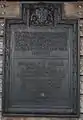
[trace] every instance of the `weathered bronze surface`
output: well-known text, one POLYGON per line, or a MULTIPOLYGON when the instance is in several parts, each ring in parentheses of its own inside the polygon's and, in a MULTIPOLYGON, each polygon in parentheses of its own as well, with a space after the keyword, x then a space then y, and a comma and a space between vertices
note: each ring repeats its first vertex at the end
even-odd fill
POLYGON ((72 116, 76 117, 79 116, 79 81, 78 83, 79 77, 79 69, 78 71, 79 63, 79 53, 78 30, 78 25, 77 20, 62 20, 61 14, 62 8, 62 4, 56 3, 23 3, 22 6, 22 18, 16 19, 7 19, 5 23, 6 24, 5 31, 5 39, 4 46, 5 44, 4 55, 4 73, 3 96, 3 115, 13 115, 42 116, 72 116))

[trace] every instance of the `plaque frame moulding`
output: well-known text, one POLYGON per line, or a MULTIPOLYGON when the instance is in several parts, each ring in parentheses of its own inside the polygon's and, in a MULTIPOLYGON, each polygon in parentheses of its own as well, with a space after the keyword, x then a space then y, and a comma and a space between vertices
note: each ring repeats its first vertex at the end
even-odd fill
MULTIPOLYGON (((63 4, 64 3, 48 2, 43 3, 35 2, 25 2, 27 3, 22 2, 21 5, 21 14, 20 18, 16 18, 6 19, 5 24, 5 29, 4 52, 4 60, 3 75, 4 73, 3 82, 2 99, 2 115, 5 116, 47 116, 64 117, 79 117, 80 111, 80 89, 79 69, 80 51, 79 44, 79 36, 78 34, 79 30, 78 26, 78 22, 79 21, 70 19, 71 20, 66 19, 62 19, 62 15, 61 11, 63 4), (23 30, 26 25, 28 29, 30 27, 34 29, 35 27, 39 28, 45 28, 43 27, 54 29, 58 24, 60 25, 64 25, 64 29, 67 25, 68 26, 71 28, 72 28, 73 40, 72 45, 73 47, 71 51, 72 51, 72 71, 73 80, 70 81, 72 87, 68 89, 71 91, 73 97, 72 98, 71 108, 66 108, 62 110, 63 109, 56 109, 52 111, 54 112, 49 111, 49 109, 48 107, 47 111, 42 110, 44 111, 39 110, 42 112, 35 111, 34 106, 31 112, 27 107, 26 110, 22 108, 23 111, 20 111, 16 108, 10 105, 9 100, 11 88, 10 71, 11 49, 12 51, 11 44, 11 32, 14 33, 10 30, 12 30, 12 25, 14 30, 17 24, 18 25, 19 25, 20 32, 23 24, 23 30), (32 11, 30 18, 26 16, 29 15, 29 10, 34 8, 35 12, 32 11), (54 8, 51 6, 50 5, 53 5, 54 7, 54 8), (37 7, 32 7, 35 5, 37 7), (37 6, 39 6, 40 4, 41 8, 37 6), (48 5, 51 7, 49 9, 48 5), (39 17, 35 15, 40 15, 39 17), (50 14, 54 12, 54 14, 50 14), (56 15, 56 19, 55 17, 56 15), (31 22, 30 20, 31 18, 31 22), (13 109, 14 108, 16 109, 13 109)), ((61 49, 63 50, 62 47, 61 49)))

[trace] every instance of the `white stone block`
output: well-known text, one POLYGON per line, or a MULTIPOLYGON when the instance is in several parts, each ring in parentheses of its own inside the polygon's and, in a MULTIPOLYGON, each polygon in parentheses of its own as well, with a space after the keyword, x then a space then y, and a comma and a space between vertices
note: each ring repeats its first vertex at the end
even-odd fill
POLYGON ((80 95, 80 112, 83 113, 83 95, 80 95))
POLYGON ((83 94, 83 81, 80 81, 80 93, 83 94))
POLYGON ((80 59, 80 75, 83 75, 83 59, 80 59))

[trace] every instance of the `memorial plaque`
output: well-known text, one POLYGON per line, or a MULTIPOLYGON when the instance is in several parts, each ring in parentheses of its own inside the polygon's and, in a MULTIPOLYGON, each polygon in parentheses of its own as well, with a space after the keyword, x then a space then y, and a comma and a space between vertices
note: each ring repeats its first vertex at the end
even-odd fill
POLYGON ((6 19, 5 23, 5 27, 4 58, 4 67, 3 71, 4 75, 3 84, 3 106, 2 104, 3 112, 3 116, 11 116, 13 115, 18 116, 22 115, 29 116, 55 116, 60 117, 65 116, 78 117, 80 108, 80 101, 79 92, 80 94, 79 86, 80 82, 79 75, 79 52, 80 54, 78 35, 78 24, 77 20, 67 20, 69 19, 62 20, 62 5, 64 4, 52 2, 28 2, 26 3, 21 3, 21 9, 22 13, 21 18, 15 19, 14 18, 10 19, 6 19))

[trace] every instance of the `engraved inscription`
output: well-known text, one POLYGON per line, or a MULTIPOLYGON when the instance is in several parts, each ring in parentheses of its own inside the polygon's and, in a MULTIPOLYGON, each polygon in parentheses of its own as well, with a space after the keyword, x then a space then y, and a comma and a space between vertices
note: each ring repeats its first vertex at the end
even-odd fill
MULTIPOLYGON (((64 100, 68 98, 68 90, 66 90, 64 95, 60 94, 58 96, 57 92, 59 93, 63 93, 63 88, 65 83, 67 88, 68 88, 68 84, 67 86, 66 82, 68 79, 68 71, 67 69, 68 65, 68 61, 66 60, 56 60, 40 59, 34 59, 36 60, 28 59, 30 60, 26 59, 18 59, 16 63, 15 61, 14 67, 15 65, 15 77, 14 79, 15 85, 17 89, 13 91, 18 91, 14 93, 16 95, 18 100, 21 99, 20 100, 23 104, 28 101, 29 105, 33 105, 38 104, 43 107, 43 105, 57 105, 56 102, 58 101, 60 106, 60 104, 63 104, 63 99, 64 100), (20 94, 20 99, 18 96, 18 94, 20 94), (60 103, 61 99, 62 101, 61 103, 60 103)), ((16 98, 15 95, 14 98, 16 98)))
POLYGON ((57 33, 53 32, 15 32, 15 47, 16 51, 24 51, 28 50, 26 51, 31 51, 33 55, 43 55, 50 54, 50 52, 58 50, 63 50, 63 51, 67 50, 67 36, 65 32, 58 33, 57 31, 57 33))
POLYGON ((41 4, 36 5, 38 4, 34 5, 31 5, 30 8, 30 25, 53 25, 54 19, 54 8, 53 4, 47 4, 41 5, 43 4, 39 5, 41 4))
MULTIPOLYGON (((50 87, 59 87, 60 89, 62 82, 63 79, 64 81, 65 77, 66 74, 65 74, 67 71, 65 67, 68 67, 64 65, 64 61, 62 60, 63 61, 58 60, 54 61, 56 60, 48 60, 50 61, 44 60, 40 60, 42 61, 32 62, 33 61, 29 62, 31 61, 27 62, 23 62, 23 61, 18 63, 19 72, 17 75, 20 79, 22 81, 26 83, 27 80, 33 80, 34 82, 34 79, 37 84, 38 79, 42 85, 43 82, 47 82, 47 85, 50 87)), ((67 63, 66 64, 67 66, 67 63)))

